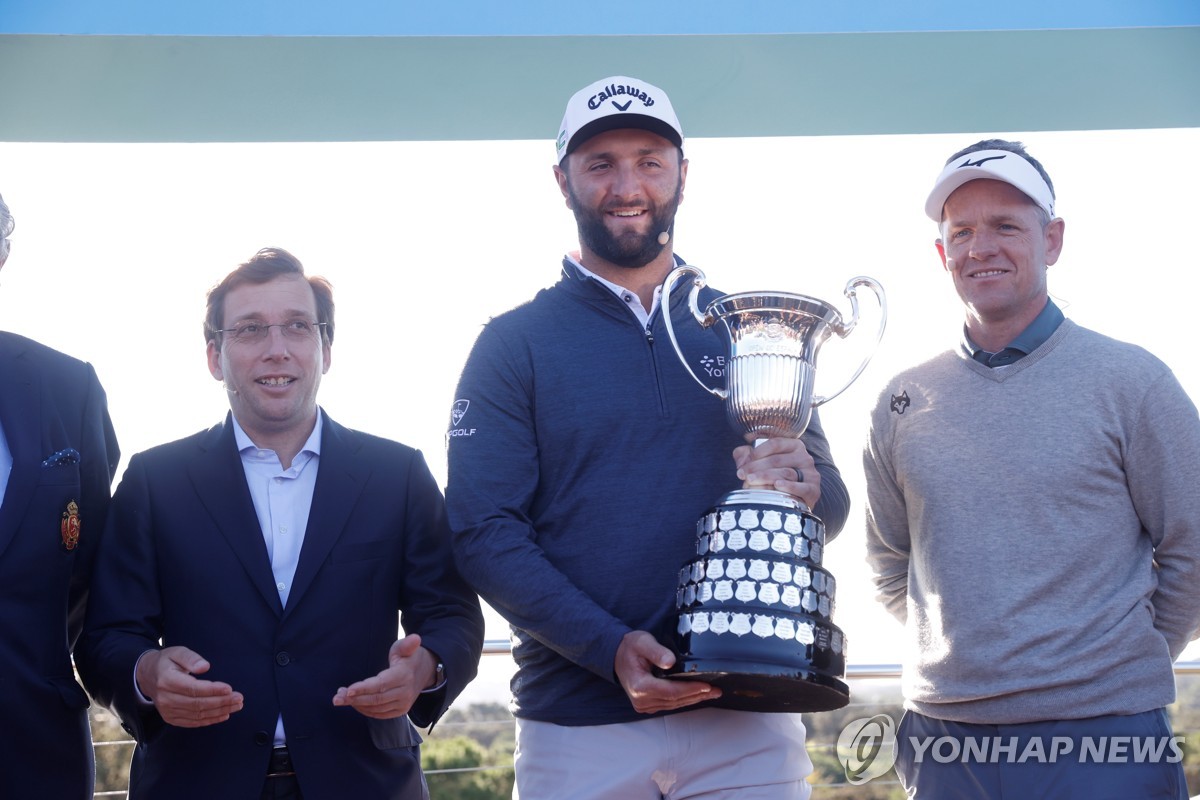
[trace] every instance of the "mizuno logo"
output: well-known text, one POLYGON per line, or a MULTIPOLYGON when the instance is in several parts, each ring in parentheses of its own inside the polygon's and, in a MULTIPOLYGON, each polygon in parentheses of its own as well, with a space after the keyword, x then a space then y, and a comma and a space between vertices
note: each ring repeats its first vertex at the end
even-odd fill
POLYGON ((633 101, 632 99, 626 102, 623 106, 614 100, 612 104, 619 110, 623 112, 628 110, 631 105, 633 101))
POLYGON ((971 162, 968 155, 967 159, 957 168, 970 167, 976 167, 981 166, 988 161, 1002 159, 1007 156, 1002 155, 996 156, 982 158, 975 162, 971 162))

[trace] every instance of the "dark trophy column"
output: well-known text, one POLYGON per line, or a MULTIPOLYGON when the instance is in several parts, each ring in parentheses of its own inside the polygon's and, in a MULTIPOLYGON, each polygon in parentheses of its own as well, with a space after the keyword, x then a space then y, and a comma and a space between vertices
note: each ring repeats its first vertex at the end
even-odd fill
MULTIPOLYGON (((738 489, 723 496, 697 523, 695 557, 680 570, 677 594, 676 663, 666 677, 711 683, 723 691, 715 706, 764 712, 812 712, 840 708, 849 702, 849 689, 845 682, 846 637, 833 620, 837 582, 822 565, 825 537, 824 525, 799 499, 772 489, 738 489)), ((698 291, 706 284, 702 271, 685 265, 672 272, 664 285, 662 300, 669 338, 684 365, 701 386, 724 401, 731 425, 747 437, 800 437, 807 427, 813 409, 838 395, 858 377, 870 359, 869 354, 841 389, 825 397, 813 397, 814 367, 819 346, 833 334, 845 339, 858 323, 856 288, 865 285, 875 293, 882 311, 876 344, 886 325, 886 303, 881 285, 869 277, 854 278, 845 287, 853 312, 845 323, 835 308, 811 297, 773 292, 726 295, 714 300, 703 314, 697 306, 698 291), (696 376, 679 347, 669 313, 671 286, 687 273, 694 276, 688 302, 693 316, 703 328, 720 322, 729 337, 730 355, 726 389, 711 389, 696 376)))

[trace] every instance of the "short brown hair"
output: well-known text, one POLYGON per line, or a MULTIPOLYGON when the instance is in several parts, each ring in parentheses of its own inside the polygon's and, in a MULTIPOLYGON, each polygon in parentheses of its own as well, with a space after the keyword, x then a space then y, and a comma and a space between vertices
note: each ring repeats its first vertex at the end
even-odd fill
POLYGON ((325 324, 321 327, 324 344, 331 345, 334 337, 334 304, 331 284, 325 278, 317 276, 306 276, 301 261, 283 248, 263 248, 247 261, 241 264, 208 292, 204 333, 206 343, 217 339, 223 325, 224 301, 229 292, 241 286, 249 284, 259 285, 283 276, 293 275, 306 279, 314 294, 317 310, 317 322, 325 324))

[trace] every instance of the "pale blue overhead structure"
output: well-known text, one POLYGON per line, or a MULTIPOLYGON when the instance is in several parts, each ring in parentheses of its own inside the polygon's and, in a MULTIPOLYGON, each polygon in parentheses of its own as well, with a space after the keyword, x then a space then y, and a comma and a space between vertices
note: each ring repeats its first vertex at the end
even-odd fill
POLYGON ((869 134, 1200 127, 1200 2, 1185 0, 1038 3, 1026 0, 981 9, 941 0, 908 3, 787 0, 733 3, 710 0, 592 4, 466 0, 443 4, 357 0, 329 3, 306 0, 218 0, 172 3, 149 0, 0 0, 0 141, 128 142, 550 139, 565 98, 582 85, 609 74, 634 74, 668 89, 677 108, 685 109, 690 137, 869 134))

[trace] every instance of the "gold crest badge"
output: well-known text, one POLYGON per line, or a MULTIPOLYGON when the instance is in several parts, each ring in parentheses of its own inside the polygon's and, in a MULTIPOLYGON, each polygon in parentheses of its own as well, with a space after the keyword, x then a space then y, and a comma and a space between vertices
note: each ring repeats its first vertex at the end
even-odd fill
POLYGON ((73 499, 68 504, 62 516, 61 527, 62 540, 66 550, 70 551, 76 548, 80 536, 81 526, 77 503, 73 499))

